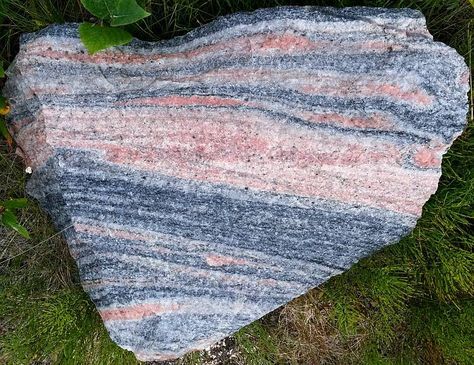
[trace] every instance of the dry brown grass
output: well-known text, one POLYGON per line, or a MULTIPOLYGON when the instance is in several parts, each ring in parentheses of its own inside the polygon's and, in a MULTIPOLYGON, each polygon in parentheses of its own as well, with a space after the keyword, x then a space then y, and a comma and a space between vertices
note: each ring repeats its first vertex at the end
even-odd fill
POLYGON ((363 337, 360 333, 344 336, 335 325, 333 320, 334 304, 326 299, 321 289, 315 289, 296 299, 284 307, 279 314, 278 324, 273 337, 278 340, 278 348, 281 357, 285 359, 294 359, 295 363, 301 363, 319 365, 342 363, 347 358, 348 352, 355 353, 359 350, 363 337))

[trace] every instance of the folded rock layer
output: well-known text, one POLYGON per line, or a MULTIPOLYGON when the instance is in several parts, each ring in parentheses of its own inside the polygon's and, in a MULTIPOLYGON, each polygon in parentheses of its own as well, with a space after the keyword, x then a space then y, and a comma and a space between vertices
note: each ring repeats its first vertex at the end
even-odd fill
POLYGON ((157 43, 137 41, 89 56, 78 38, 77 24, 55 25, 23 37, 20 51, 10 70, 5 93, 13 104, 10 127, 33 173, 28 185, 29 193, 39 200, 63 232, 78 265, 83 287, 90 294, 113 340, 143 360, 165 360, 208 346, 350 267, 357 260, 411 232, 424 204, 437 187, 442 156, 466 125, 468 70, 461 57, 449 47, 433 41, 419 12, 410 9, 283 7, 225 16, 184 36, 157 43))

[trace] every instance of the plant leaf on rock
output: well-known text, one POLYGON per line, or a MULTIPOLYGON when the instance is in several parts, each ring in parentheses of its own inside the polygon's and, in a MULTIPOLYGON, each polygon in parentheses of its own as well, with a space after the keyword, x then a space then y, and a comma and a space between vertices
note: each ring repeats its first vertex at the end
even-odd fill
POLYGON ((80 25, 79 30, 80 38, 90 54, 94 53, 107 48, 128 43, 133 39, 130 33, 125 30, 118 27, 134 23, 142 19, 151 15, 137 4, 136 0, 81 0, 82 5, 92 14, 98 18, 110 24, 110 26, 102 25, 95 25, 85 22, 80 25))
POLYGON ((129 43, 132 39, 131 34, 120 28, 116 28, 98 25, 85 22, 79 26, 79 33, 82 41, 89 53, 92 54, 104 49, 114 46, 123 45, 129 43))
POLYGON ((135 0, 81 0, 81 2, 86 9, 92 14, 98 18, 109 22, 111 26, 121 26, 134 23, 135 22, 151 15, 141 7, 137 3, 135 0))

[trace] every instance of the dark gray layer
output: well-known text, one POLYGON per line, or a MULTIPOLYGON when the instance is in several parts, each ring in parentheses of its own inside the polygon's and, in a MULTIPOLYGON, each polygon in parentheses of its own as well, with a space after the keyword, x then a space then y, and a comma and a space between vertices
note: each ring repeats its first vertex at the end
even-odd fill
MULTIPOLYGON (((96 222, 102 226, 157 233, 184 240, 194 240, 207 245, 211 252, 230 255, 229 249, 255 250, 275 259, 271 264, 278 266, 280 259, 297 260, 303 270, 315 266, 306 278, 285 268, 282 272, 249 267, 237 267, 212 268, 184 247, 172 254, 151 252, 145 244, 134 247, 134 243, 126 239, 99 237, 85 233, 73 234, 70 244, 76 255, 83 280, 113 279, 125 275, 130 278, 136 278, 161 275, 159 267, 124 262, 119 258, 107 257, 108 252, 166 261, 170 265, 243 275, 258 279, 272 278, 284 281, 293 281, 308 287, 335 271, 343 270, 362 257, 409 232, 415 218, 378 209, 349 205, 316 199, 287 197, 283 195, 245 190, 206 183, 192 182, 162 175, 145 173, 107 164, 89 152, 58 150, 45 166, 35 172, 29 183, 29 190, 47 207, 58 207, 51 212, 61 229, 72 221, 87 224, 96 222)), ((163 240, 157 246, 176 250, 176 243, 163 240)), ((100 306, 112 303, 116 298, 101 298, 100 306)), ((213 284, 202 285, 202 290, 213 289, 213 284)), ((220 291, 225 283, 215 283, 220 291)), ((187 287, 183 275, 183 290, 187 287)), ((245 295, 250 295, 253 288, 245 295)))

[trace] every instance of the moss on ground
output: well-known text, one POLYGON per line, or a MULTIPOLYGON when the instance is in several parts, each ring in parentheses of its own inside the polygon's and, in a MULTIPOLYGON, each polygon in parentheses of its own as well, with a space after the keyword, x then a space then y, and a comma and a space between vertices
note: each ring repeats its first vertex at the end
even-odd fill
MULTIPOLYGON (((471 102, 469 126, 443 159, 443 175, 437 192, 426 205, 422 217, 413 232, 403 240, 360 262, 348 271, 238 332, 232 342, 233 355, 219 362, 236 364, 474 364, 474 127, 471 102)), ((109 338, 93 305, 81 289, 76 268, 63 240, 54 230, 48 218, 32 201, 29 207, 20 212, 19 219, 31 231, 32 239, 27 241, 12 232, 0 229, 0 363, 17 364, 49 363, 55 364, 136 364, 132 354, 117 347, 109 338)), ((419 9, 427 16, 429 28, 435 38, 455 47, 474 71, 472 62, 474 22, 474 10, 467 0, 365 0, 314 1, 216 0, 144 0, 139 2, 154 15, 128 29, 143 39, 154 40, 181 34, 221 14, 289 3, 342 6, 360 5, 373 6, 408 7, 419 9)), ((87 20, 90 16, 81 8, 78 0, 1 0, 0 5, 0 59, 7 63, 14 57, 19 33, 34 31, 55 22, 87 20)), ((12 197, 23 197, 26 177, 22 163, 9 149, 4 141, 0 141, 0 200, 12 197)), ((193 353, 178 363, 183 364, 205 363, 210 354, 193 353)))

